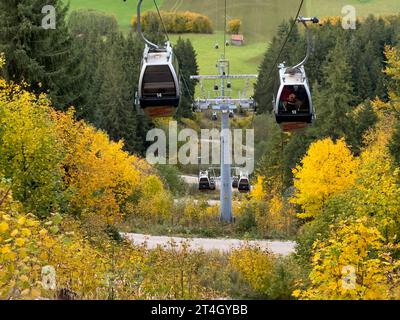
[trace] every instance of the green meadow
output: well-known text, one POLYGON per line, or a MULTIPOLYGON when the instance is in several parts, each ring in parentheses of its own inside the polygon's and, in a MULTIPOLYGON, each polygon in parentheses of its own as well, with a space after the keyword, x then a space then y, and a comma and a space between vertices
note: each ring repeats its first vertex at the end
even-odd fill
MULTIPOLYGON (((70 6, 70 10, 89 9, 94 9, 100 11, 105 12, 111 15, 115 16, 122 30, 128 31, 130 26, 130 22, 133 15, 136 15, 137 10, 136 12, 138 1, 136 0, 75 0, 69 0, 70 6)), ((152 0, 144 0, 142 6, 142 10, 146 11, 150 9, 155 9, 152 0)), ((161 0, 157 0, 158 5, 162 5, 163 1, 161 0)), ((68 3, 68 0, 64 1, 68 3)))

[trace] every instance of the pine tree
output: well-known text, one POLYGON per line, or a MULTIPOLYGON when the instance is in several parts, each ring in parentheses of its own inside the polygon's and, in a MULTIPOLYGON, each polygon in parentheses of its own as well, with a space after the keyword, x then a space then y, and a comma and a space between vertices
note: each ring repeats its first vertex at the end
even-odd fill
POLYGON ((107 40, 118 32, 118 24, 115 17, 99 12, 91 10, 74 11, 69 15, 68 26, 72 39, 73 52, 80 58, 83 77, 80 83, 80 97, 74 106, 76 110, 76 114, 78 118, 82 118, 92 123, 95 121, 94 116, 95 111, 94 104, 100 91, 100 84, 95 77, 96 72, 99 66, 99 61, 107 48, 108 43, 107 40))
MULTIPOLYGON (((136 114, 134 106, 133 83, 129 81, 127 70, 125 55, 126 45, 125 40, 122 34, 115 34, 107 42, 107 48, 99 62, 97 78, 99 79, 100 88, 96 102, 95 124, 100 128, 106 131, 112 139, 116 141, 124 138, 126 151, 135 152, 138 148, 138 142, 136 139, 136 127, 137 125, 136 114)), ((133 73, 133 70, 128 71, 133 73)))
POLYGON ((65 109, 76 101, 79 95, 79 84, 81 75, 79 71, 79 61, 71 49, 71 41, 66 24, 65 19, 69 6, 62 4, 61 0, 28 0, 24 1, 14 0, 1 0, 0 5, 0 51, 4 52, 7 60, 6 71, 6 78, 20 83, 24 80, 34 92, 48 92, 56 108, 65 109), (47 15, 42 13, 42 8, 49 4, 56 9, 56 29, 46 29, 42 27, 42 19, 47 15))
POLYGON ((181 98, 179 107, 176 114, 177 118, 183 117, 188 118, 192 118, 193 116, 192 105, 194 100, 195 90, 198 81, 189 79, 191 75, 197 75, 198 73, 197 55, 190 40, 189 39, 185 40, 179 37, 178 41, 174 47, 174 52, 176 56, 179 63, 181 83, 181 98))
POLYGON ((321 136, 331 137, 336 140, 341 137, 345 137, 351 126, 348 119, 348 113, 351 109, 353 102, 353 87, 351 69, 348 56, 346 50, 346 43, 342 40, 338 38, 335 48, 328 54, 323 71, 325 79, 322 89, 314 93, 314 103, 318 112, 317 125, 321 136))

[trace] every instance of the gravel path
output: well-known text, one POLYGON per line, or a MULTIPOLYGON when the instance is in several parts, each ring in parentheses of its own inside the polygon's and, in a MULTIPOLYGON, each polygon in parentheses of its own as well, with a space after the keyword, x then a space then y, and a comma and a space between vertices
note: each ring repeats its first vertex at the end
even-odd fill
MULTIPOLYGON (((160 246, 167 245, 168 241, 172 240, 179 245, 183 241, 189 240, 192 249, 198 249, 202 248, 206 251, 218 250, 219 251, 229 251, 240 246, 246 242, 245 240, 229 239, 196 238, 169 237, 167 236, 152 236, 140 234, 128 233, 123 233, 121 234, 135 244, 140 245, 145 243, 149 249, 152 249, 160 245, 160 246)), ((261 240, 257 240, 253 241, 246 241, 250 244, 255 244, 276 254, 287 255, 294 252, 295 242, 289 241, 261 240)))

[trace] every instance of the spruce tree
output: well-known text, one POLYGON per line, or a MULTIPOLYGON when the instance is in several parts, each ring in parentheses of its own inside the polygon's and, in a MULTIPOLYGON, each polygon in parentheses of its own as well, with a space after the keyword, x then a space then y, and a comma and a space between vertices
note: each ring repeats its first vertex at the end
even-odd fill
POLYGON ((107 48, 99 62, 97 77, 100 86, 97 99, 95 104, 96 108, 95 121, 96 126, 106 131, 112 139, 116 141, 124 138, 126 151, 135 152, 138 148, 138 142, 136 139, 136 128, 137 124, 135 108, 133 103, 134 97, 132 88, 133 84, 129 80, 125 63, 125 44, 125 40, 122 34, 114 34, 107 42, 107 48))
POLYGON ((56 108, 63 110, 75 103, 78 98, 81 73, 79 71, 79 61, 71 49, 71 41, 66 24, 65 19, 69 6, 63 4, 61 0, 28 0, 24 1, 14 0, 1 0, 0 5, 0 51, 4 52, 7 60, 6 69, 6 77, 17 82, 26 82, 35 93, 48 92, 56 108), (45 29, 42 25, 42 19, 47 15, 41 11, 47 5, 54 6, 56 23, 55 29, 45 29))
POLYGON ((100 67, 99 62, 107 48, 109 39, 118 32, 118 24, 115 17, 99 12, 92 10, 73 11, 69 16, 68 25, 72 39, 73 52, 80 58, 83 76, 80 83, 80 96, 75 106, 77 118, 82 118, 94 124, 95 105, 94 104, 100 91, 100 87, 101 79, 95 79, 97 69, 100 67))
POLYGON ((195 89, 198 82, 197 80, 191 80, 190 77, 192 75, 197 75, 198 73, 197 55, 190 40, 189 39, 185 40, 179 37, 178 41, 174 47, 174 52, 177 58, 179 65, 181 85, 181 98, 179 107, 176 114, 177 118, 183 117, 188 118, 193 118, 193 113, 192 106, 194 101, 195 89))
POLYGON ((351 126, 348 118, 348 114, 353 104, 353 88, 351 68, 346 50, 346 44, 343 40, 338 39, 335 47, 327 56, 323 70, 325 80, 320 90, 314 92, 314 102, 317 112, 317 124, 318 130, 321 136, 329 136, 335 139, 346 136, 346 133, 350 130, 351 126))

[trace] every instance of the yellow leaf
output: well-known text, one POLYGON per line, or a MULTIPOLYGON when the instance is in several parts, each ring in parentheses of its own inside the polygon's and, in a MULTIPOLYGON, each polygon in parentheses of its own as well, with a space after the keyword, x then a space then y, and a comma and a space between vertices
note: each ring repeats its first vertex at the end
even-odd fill
POLYGON ((36 298, 40 297, 41 293, 40 289, 36 288, 33 288, 31 291, 31 296, 32 298, 36 298))
POLYGON ((25 296, 29 295, 30 291, 29 289, 26 289, 21 292, 21 296, 25 296))
POLYGON ((14 236, 18 235, 19 231, 16 229, 15 229, 11 232, 10 236, 11 234, 11 237, 16 237, 14 236))
POLYGON ((7 246, 3 246, 0 251, 2 254, 6 254, 11 252, 11 250, 9 246, 10 245, 5 245, 7 246))
POLYGON ((26 221, 26 218, 24 217, 22 217, 18 219, 17 223, 20 225, 24 225, 26 221))
MULTIPOLYGON (((5 232, 9 229, 9 225, 5 222, 1 222, 0 225, 0 232, 4 233, 5 232)), ((5 216, 4 214, 3 219, 5 216)))
POLYGON ((22 275, 21 277, 20 275, 20 279, 19 277, 20 281, 24 282, 28 282, 29 280, 28 276, 24 275, 22 275))
POLYGON ((21 231, 21 234, 24 236, 29 236, 31 235, 31 231, 29 229, 25 228, 24 227, 21 231))
POLYGON ((25 244, 25 240, 22 238, 17 238, 15 242, 17 246, 21 247, 25 244))

